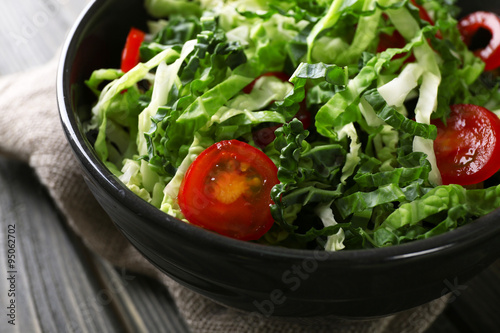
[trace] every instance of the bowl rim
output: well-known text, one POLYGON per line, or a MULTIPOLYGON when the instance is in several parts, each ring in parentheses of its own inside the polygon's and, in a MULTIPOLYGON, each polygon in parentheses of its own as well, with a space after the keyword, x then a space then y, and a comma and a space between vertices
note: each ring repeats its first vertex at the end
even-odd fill
MULTIPOLYGON (((82 11, 70 30, 63 45, 57 70, 56 93, 60 119, 67 139, 75 156, 86 172, 92 176, 107 193, 128 207, 133 207, 135 213, 149 217, 148 222, 161 225, 164 229, 186 234, 187 239, 191 239, 194 244, 203 244, 224 251, 228 251, 248 257, 263 257, 305 259, 318 258, 317 250, 293 249, 238 240, 223 236, 182 221, 171 216, 143 200, 126 187, 98 158, 86 138, 82 133, 79 122, 71 105, 70 84, 69 76, 78 38, 83 34, 85 24, 106 0, 92 0, 82 11)), ((327 255, 322 257, 326 261, 350 261, 354 259, 364 262, 376 264, 447 252, 456 247, 468 248, 473 247, 500 234, 500 225, 494 215, 500 213, 499 209, 468 224, 451 231, 425 239, 380 248, 334 251, 319 250, 327 255)))

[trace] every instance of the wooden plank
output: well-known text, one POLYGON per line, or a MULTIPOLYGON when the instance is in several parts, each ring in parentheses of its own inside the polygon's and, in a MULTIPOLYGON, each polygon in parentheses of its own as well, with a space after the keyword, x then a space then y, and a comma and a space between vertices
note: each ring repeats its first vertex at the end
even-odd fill
POLYGON ((475 332, 479 333, 488 332, 498 332, 500 329, 500 260, 497 260, 494 264, 469 282, 465 286, 450 304, 447 314, 456 321, 461 321, 463 325, 469 328, 468 332, 475 332))
MULTIPOLYGON (((15 300, 16 309, 14 325, 9 324, 8 320, 0 320, 0 332, 154 332, 188 333, 189 329, 179 315, 176 308, 165 287, 157 282, 134 273, 113 268, 110 264, 90 253, 81 242, 65 225, 51 201, 29 167, 19 162, 5 160, 0 157, 0 188, 4 189, 0 193, 0 270, 4 273, 15 270, 15 300), (8 267, 7 257, 9 226, 14 226, 16 243, 15 253, 16 259, 13 270, 8 267)), ((0 282, 0 307, 6 308, 11 298, 4 298, 10 283, 5 277, 0 282)))
POLYGON ((436 333, 440 332, 455 333, 475 333, 498 332, 500 325, 500 289, 500 258, 488 268, 480 274, 467 283, 463 284, 457 285, 449 300, 449 304, 441 316, 439 316, 435 322, 426 333, 436 333))
POLYGON ((0 159, 0 228, 2 243, 0 247, 1 271, 13 277, 15 293, 14 297, 7 299, 3 297, 9 288, 7 279, 0 279, 1 307, 5 308, 13 299, 16 305, 15 326, 2 318, 0 325, 0 332, 55 332, 66 331, 71 332, 77 329, 81 332, 111 332, 122 326, 110 307, 99 307, 95 297, 101 287, 82 260, 85 256, 81 247, 75 246, 73 237, 68 234, 62 225, 61 220, 44 190, 35 178, 31 169, 20 162, 8 161, 0 159), (6 235, 11 229, 15 229, 15 263, 12 268, 5 262, 7 247, 5 243, 6 235))
POLYGON ((2 1, 0 13, 0 60, 0 75, 22 71, 34 66, 43 64, 56 56, 69 30, 82 10, 89 1, 85 0, 12 0, 2 1))
POLYGON ((173 300, 164 285, 150 278, 118 268, 113 268, 111 265, 100 258, 93 256, 94 263, 97 269, 96 273, 101 279, 103 285, 113 300, 116 312, 120 317, 130 332, 157 332, 188 333, 189 329, 180 316, 173 300))
POLYGON ((440 315, 435 321, 428 329, 425 333, 440 333, 444 332, 449 333, 462 333, 457 326, 455 322, 445 315, 440 315))

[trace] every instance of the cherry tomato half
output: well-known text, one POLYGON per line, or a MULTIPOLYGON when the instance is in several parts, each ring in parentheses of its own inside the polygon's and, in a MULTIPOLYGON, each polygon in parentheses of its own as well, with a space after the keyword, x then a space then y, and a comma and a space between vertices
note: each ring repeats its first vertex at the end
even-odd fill
POLYGON ((132 27, 128 34, 124 48, 122 52, 121 65, 121 70, 125 73, 127 72, 138 64, 140 60, 140 47, 145 38, 145 33, 137 28, 132 27))
POLYGON ((272 187, 280 182, 277 177, 277 167, 262 151, 243 142, 236 140, 228 140, 216 143, 205 150, 198 156, 189 168, 181 184, 178 199, 181 210, 187 220, 191 223, 230 237, 243 240, 257 240, 270 229, 274 222, 270 209, 272 202, 270 195, 272 187))
POLYGON ((500 166, 500 120, 497 115, 483 107, 467 104, 451 105, 451 112, 446 125, 440 120, 433 120, 433 124, 437 127, 438 133, 434 145, 438 168, 442 176, 443 184, 451 184, 468 185, 477 184, 489 178, 499 170, 500 166))
MULTIPOLYGON (((274 133, 276 129, 282 126, 281 124, 266 127, 255 130, 252 134, 253 135, 253 139, 256 145, 263 149, 272 142, 274 141, 275 137, 274 133)), ((300 109, 294 117, 301 121, 305 129, 309 128, 312 122, 311 115, 307 109, 306 110, 305 101, 300 104, 300 109)), ((244 93, 250 93, 253 89, 256 81, 263 76, 273 76, 279 79, 284 82, 289 81, 289 76, 282 72, 268 72, 258 77, 245 87, 243 90, 244 93)))
POLYGON ((500 17, 495 14, 490 12, 479 11, 470 14, 459 21, 458 27, 461 34, 462 38, 466 45, 471 46, 475 36, 482 30, 486 30, 492 35, 486 47, 477 50, 473 50, 476 56, 480 57, 485 63, 485 70, 487 71, 495 69, 500 66, 500 17))

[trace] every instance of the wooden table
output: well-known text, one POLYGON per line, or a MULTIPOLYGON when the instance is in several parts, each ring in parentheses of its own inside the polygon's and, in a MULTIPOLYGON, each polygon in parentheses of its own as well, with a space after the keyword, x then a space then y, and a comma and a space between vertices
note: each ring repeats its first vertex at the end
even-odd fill
MULTIPOLYGON (((0 157, 0 309, 0 332, 178 332, 182 333, 190 331, 179 315, 166 289, 155 281, 126 271, 114 268, 88 251, 79 239, 66 227, 45 190, 40 184, 31 169, 23 163, 0 157), (14 236, 16 241, 15 293, 16 307, 15 326, 10 324, 8 314, 10 281, 7 260, 9 235, 14 236)), ((56 55, 69 29, 87 1, 53 0, 20 0, 15 1, 3 1, 0 5, 0 76, 17 72, 46 63, 56 55)), ((466 285, 459 281, 449 281, 449 289, 452 293, 448 306, 428 332, 500 332, 500 260, 466 285)))

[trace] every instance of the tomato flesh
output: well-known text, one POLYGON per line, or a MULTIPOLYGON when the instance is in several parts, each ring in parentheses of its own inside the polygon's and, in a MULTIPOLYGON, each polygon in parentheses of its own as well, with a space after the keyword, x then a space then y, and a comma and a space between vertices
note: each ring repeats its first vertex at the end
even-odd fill
POLYGON ((499 170, 500 164, 500 119, 492 112, 482 107, 468 104, 451 105, 451 112, 446 125, 440 119, 432 122, 437 127, 438 133, 434 145, 438 168, 442 177, 443 184, 451 184, 468 185, 477 184, 489 178, 499 170))
POLYGON ((138 64, 140 60, 140 47, 145 38, 145 33, 137 28, 132 27, 130 30, 126 40, 125 46, 122 52, 121 65, 121 70, 125 73, 127 72, 138 64))
POLYGON ((270 195, 272 187, 280 182, 277 177, 277 167, 262 151, 243 142, 236 140, 227 140, 216 143, 205 150, 199 155, 188 169, 181 185, 178 197, 179 206, 186 219, 191 223, 216 232, 223 235, 242 240, 255 240, 260 238, 270 229, 274 222, 270 209, 272 202, 270 195))
POLYGON ((470 14, 459 21, 458 27, 461 34, 462 38, 466 45, 470 46, 475 36, 481 29, 485 29, 492 35, 487 46, 481 49, 473 50, 475 55, 481 58, 485 63, 485 70, 488 71, 493 70, 500 67, 500 17, 495 14, 490 12, 479 11, 470 14))

